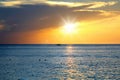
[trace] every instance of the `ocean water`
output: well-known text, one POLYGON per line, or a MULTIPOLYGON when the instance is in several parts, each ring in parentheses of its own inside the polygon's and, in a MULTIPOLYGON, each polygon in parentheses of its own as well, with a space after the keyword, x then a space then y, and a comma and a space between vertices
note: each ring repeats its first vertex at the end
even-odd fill
POLYGON ((0 80, 120 80, 120 45, 0 45, 0 80))

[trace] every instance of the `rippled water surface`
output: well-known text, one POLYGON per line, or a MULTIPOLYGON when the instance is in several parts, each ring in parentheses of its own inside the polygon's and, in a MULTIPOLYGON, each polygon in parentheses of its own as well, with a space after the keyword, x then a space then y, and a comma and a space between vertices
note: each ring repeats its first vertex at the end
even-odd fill
POLYGON ((120 80, 120 45, 0 45, 0 80, 120 80))

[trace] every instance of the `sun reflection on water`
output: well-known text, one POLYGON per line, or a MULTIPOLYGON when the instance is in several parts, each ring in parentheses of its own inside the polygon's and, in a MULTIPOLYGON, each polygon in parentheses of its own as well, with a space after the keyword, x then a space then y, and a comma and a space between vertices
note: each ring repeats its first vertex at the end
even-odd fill
POLYGON ((71 46, 67 46, 66 49, 67 54, 68 53, 72 53, 73 51, 73 47, 71 46))
POLYGON ((66 68, 64 72, 66 72, 68 75, 67 75, 67 80, 75 80, 78 79, 80 77, 80 75, 83 75, 79 73, 79 70, 78 70, 78 65, 75 63, 75 58, 72 56, 74 53, 73 53, 73 47, 72 46, 67 46, 66 49, 68 55, 66 58, 67 69, 66 68), (72 55, 71 55, 72 54, 72 55))

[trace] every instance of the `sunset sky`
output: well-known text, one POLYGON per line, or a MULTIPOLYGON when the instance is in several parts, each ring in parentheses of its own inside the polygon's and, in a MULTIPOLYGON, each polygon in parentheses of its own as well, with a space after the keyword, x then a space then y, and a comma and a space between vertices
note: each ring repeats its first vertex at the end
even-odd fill
POLYGON ((0 44, 120 44, 120 0, 0 0, 0 44))

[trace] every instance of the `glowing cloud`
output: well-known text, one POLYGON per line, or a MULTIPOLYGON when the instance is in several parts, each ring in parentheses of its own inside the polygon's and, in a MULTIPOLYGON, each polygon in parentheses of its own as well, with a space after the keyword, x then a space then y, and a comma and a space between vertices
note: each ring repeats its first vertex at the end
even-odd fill
POLYGON ((70 2, 60 1, 56 1, 42 0, 23 0, 17 1, 19 0, 14 1, 16 0, 12 0, 10 1, 0 1, 0 6, 11 7, 16 7, 17 5, 17 7, 21 5, 32 4, 46 4, 52 6, 57 6, 55 5, 60 6, 74 7, 86 6, 84 5, 91 5, 87 8, 97 8, 107 6, 111 6, 116 4, 117 2, 116 1, 102 2, 103 1, 95 2, 70 2))
POLYGON ((1 3, 0 1, 1 6, 12 7, 13 6, 17 6, 22 4, 22 1, 2 1, 1 3))
POLYGON ((116 4, 118 2, 111 1, 113 2, 94 2, 90 4, 94 4, 91 6, 87 8, 98 8, 106 6, 111 6, 116 4))
POLYGON ((79 9, 77 10, 73 10, 73 12, 85 12, 83 11, 88 12, 99 12, 100 14, 98 15, 109 16, 114 16, 119 14, 119 11, 111 11, 99 10, 91 10, 85 9, 87 10, 83 9, 79 9))

